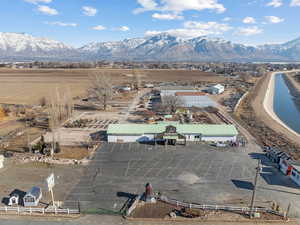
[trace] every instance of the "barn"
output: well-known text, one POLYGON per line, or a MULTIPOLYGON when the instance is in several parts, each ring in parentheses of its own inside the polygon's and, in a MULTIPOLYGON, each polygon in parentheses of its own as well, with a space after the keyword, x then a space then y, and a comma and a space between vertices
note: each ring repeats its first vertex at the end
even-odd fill
POLYGON ((181 141, 188 142, 195 142, 199 141, 206 142, 236 142, 237 138, 238 132, 234 125, 221 124, 223 125, 199 124, 174 124, 162 123, 160 124, 110 124, 107 131, 107 138, 108 142, 117 143, 144 142, 153 142, 162 141, 168 143, 172 143, 181 141))

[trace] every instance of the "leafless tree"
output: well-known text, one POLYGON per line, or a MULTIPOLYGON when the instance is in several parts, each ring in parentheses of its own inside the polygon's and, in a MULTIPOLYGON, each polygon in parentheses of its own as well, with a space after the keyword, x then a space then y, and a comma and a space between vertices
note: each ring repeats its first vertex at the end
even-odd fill
POLYGON ((136 70, 133 70, 132 77, 132 85, 131 85, 133 89, 138 90, 141 88, 142 81, 142 77, 145 75, 141 72, 136 70))
POLYGON ((178 108, 182 106, 183 106, 184 103, 182 99, 177 96, 169 95, 167 95, 162 97, 162 103, 163 107, 171 113, 175 113, 178 108))
POLYGON ((39 105, 43 107, 47 105, 47 100, 45 96, 44 96, 40 98, 39 101, 39 105))
POLYGON ((49 115, 50 118, 49 123, 52 133, 52 143, 51 156, 53 156, 54 152, 55 152, 58 145, 56 144, 60 142, 59 128, 63 122, 64 122, 69 118, 72 116, 73 110, 73 104, 70 89, 67 87, 60 88, 56 87, 51 96, 48 107, 49 115))
POLYGON ((89 75, 90 82, 90 86, 88 89, 88 91, 89 95, 96 99, 99 103, 100 102, 103 107, 104 111, 105 110, 107 109, 108 99, 109 101, 112 97, 113 93, 112 84, 110 79, 108 75, 103 73, 93 73, 89 75))

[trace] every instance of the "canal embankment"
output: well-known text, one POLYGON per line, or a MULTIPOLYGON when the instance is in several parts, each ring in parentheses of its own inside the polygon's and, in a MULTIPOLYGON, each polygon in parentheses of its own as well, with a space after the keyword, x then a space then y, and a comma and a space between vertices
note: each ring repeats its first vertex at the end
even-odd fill
MULTIPOLYGON (((300 139, 300 134, 298 133, 286 124, 283 119, 279 118, 279 116, 275 113, 274 106, 274 101, 276 101, 276 99, 274 99, 275 91, 275 79, 277 75, 278 77, 280 73, 279 72, 275 72, 270 74, 270 77, 263 102, 263 106, 268 115, 278 124, 285 128, 288 132, 292 134, 299 139, 300 139)), ((287 81, 289 79, 285 78, 287 77, 286 75, 282 77, 287 81)), ((289 88, 293 85, 289 82, 288 88, 289 88)), ((296 94, 296 90, 294 90, 294 94, 296 94)))
POLYGON ((261 145, 265 145, 278 148, 292 155, 296 159, 300 159, 300 140, 299 136, 296 132, 292 132, 287 126, 284 126, 284 123, 280 123, 278 118, 274 112, 273 105, 275 85, 273 73, 269 73, 259 79, 255 85, 249 92, 249 93, 243 100, 240 104, 239 109, 235 114, 235 116, 246 129, 255 137, 257 142, 261 145))

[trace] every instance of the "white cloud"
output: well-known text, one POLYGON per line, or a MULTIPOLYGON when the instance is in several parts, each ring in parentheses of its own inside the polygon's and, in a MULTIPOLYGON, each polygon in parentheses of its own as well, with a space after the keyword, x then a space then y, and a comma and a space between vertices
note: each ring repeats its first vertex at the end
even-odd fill
POLYGON ((152 16, 152 18, 162 20, 179 20, 184 19, 184 17, 180 15, 172 14, 164 14, 154 13, 152 16))
POLYGON ((126 26, 122 26, 118 28, 118 30, 123 31, 125 32, 130 30, 130 28, 126 26))
POLYGON ((94 27, 91 29, 99 31, 106 30, 107 28, 105 26, 99 25, 94 27))
POLYGON ((238 28, 237 32, 235 32, 235 34, 240 35, 246 36, 250 36, 260 34, 264 31, 256 26, 253 26, 251 27, 238 28))
POLYGON ((255 24, 256 22, 255 18, 251 17, 246 17, 243 19, 243 23, 248 24, 255 24))
POLYGON ((206 9, 215 11, 218 13, 223 13, 226 9, 222 4, 218 3, 218 0, 137 0, 137 1, 142 7, 134 10, 134 13, 139 13, 147 11, 170 11, 178 13, 188 10, 192 10, 201 11, 206 9))
POLYGON ((58 11, 56 9, 48 7, 48 6, 43 5, 39 5, 38 7, 38 11, 44 14, 49 15, 58 15, 58 11))
POLYGON ((283 22, 284 20, 285 19, 274 16, 265 16, 266 20, 270 23, 273 23, 274 24, 283 22))
POLYGON ((171 35, 186 39, 194 38, 196 37, 208 35, 219 35, 233 28, 228 25, 229 24, 222 24, 215 22, 206 22, 208 23, 192 21, 188 21, 184 23, 183 28, 166 30, 167 31, 161 31, 151 30, 146 32, 145 34, 146 36, 150 36, 162 33, 167 33, 171 35))
POLYGON ((230 17, 226 17, 222 19, 224 20, 222 21, 227 22, 232 20, 232 18, 230 17))
POLYGON ((292 0, 290 4, 291 8, 292 7, 300 6, 300 0, 292 0))
POLYGON ((84 6, 83 8, 82 6, 83 13, 84 15, 89 16, 94 16, 96 15, 98 11, 97 9, 90 6, 84 6))
POLYGON ((46 24, 51 25, 55 25, 65 27, 76 27, 79 25, 75 23, 68 23, 57 21, 53 22, 45 22, 46 24))
POLYGON ((271 6, 275 8, 282 6, 283 4, 282 0, 274 0, 270 1, 267 5, 267 6, 271 6))
POLYGON ((52 2, 52 0, 24 0, 24 1, 29 3, 36 4, 42 3, 47 4, 52 2))
POLYGON ((192 21, 188 21, 184 23, 184 28, 191 29, 196 29, 201 30, 208 31, 215 34, 220 34, 233 28, 228 25, 228 24, 213 22, 200 22, 192 21))

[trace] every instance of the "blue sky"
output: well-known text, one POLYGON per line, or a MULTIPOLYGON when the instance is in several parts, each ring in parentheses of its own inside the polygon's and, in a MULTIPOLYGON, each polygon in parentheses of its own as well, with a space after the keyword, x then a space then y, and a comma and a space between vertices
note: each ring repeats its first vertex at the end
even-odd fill
POLYGON ((267 43, 278 43, 288 41, 300 37, 299 23, 300 19, 300 0, 1 0, 0 15, 0 32, 24 32, 36 36, 54 39, 77 47, 93 41, 111 41, 156 34, 160 32, 166 32, 184 38, 190 38, 204 35, 223 38, 235 42, 253 45, 267 43))

